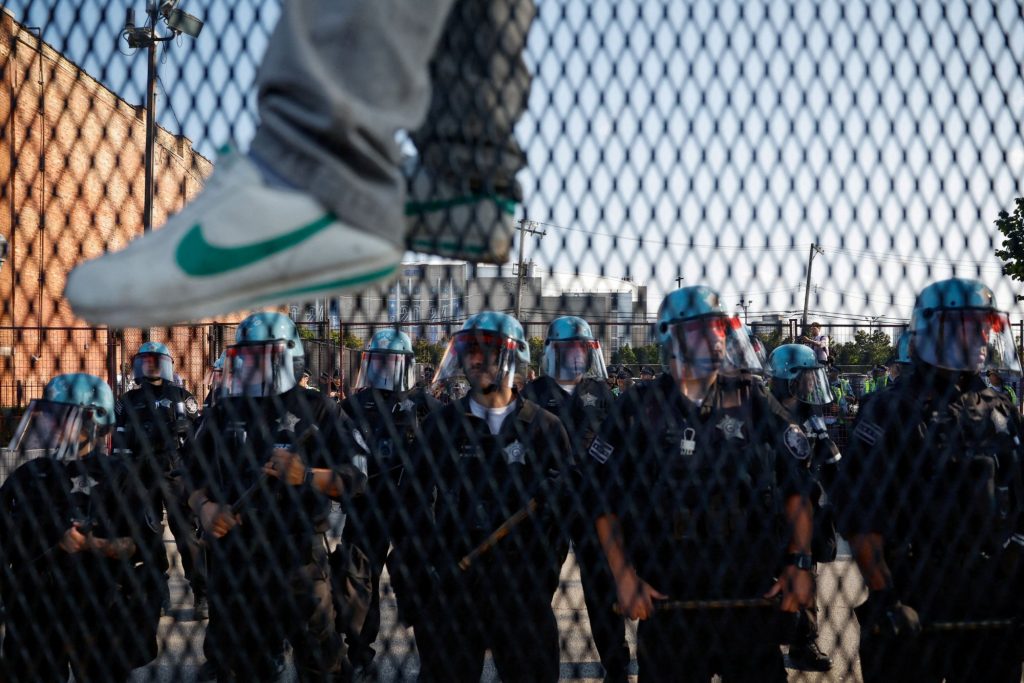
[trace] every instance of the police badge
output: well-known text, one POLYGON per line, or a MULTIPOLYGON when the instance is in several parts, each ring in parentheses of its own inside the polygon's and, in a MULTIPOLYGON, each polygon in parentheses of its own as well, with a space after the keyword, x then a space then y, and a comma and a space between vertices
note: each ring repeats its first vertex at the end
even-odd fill
POLYGON ((73 486, 70 492, 71 494, 80 492, 89 495, 93 487, 99 485, 98 481, 87 475, 83 475, 72 478, 72 482, 73 486))
POLYGON ((722 430, 727 439, 745 439, 742 430, 743 422, 727 414, 715 427, 722 430))
POLYGON ((784 433, 783 440, 785 445, 793 457, 799 460, 807 460, 810 456, 811 450, 808 438, 804 433, 797 425, 791 424, 784 433))
POLYGON ((525 450, 522 444, 517 440, 507 446, 504 450, 505 459, 507 464, 525 464, 525 450))

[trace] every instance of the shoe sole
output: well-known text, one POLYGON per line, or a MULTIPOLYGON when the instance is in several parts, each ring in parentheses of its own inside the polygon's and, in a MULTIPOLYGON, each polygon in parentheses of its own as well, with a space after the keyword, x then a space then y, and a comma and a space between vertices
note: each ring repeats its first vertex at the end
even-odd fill
POLYGON ((331 273, 311 274, 305 271, 295 278, 276 281, 260 288, 251 288, 241 292, 235 291, 222 297, 185 304, 163 306, 156 312, 152 307, 133 309, 122 306, 113 309, 91 309, 83 307, 73 307, 74 313, 89 322, 117 328, 130 327, 155 327, 219 316, 241 310, 280 305, 293 302, 306 301, 316 296, 344 293, 387 278, 397 272, 402 254, 396 249, 394 254, 379 257, 363 264, 361 271, 341 277, 331 273))
POLYGON ((446 258, 501 265, 509 261, 514 228, 505 221, 513 221, 515 204, 503 200, 485 199, 474 203, 455 199, 450 202, 409 202, 406 206, 406 217, 409 228, 406 243, 407 249, 446 258), (474 239, 484 234, 488 235, 489 243, 474 239), (453 229, 462 226, 461 234, 453 234, 453 229))

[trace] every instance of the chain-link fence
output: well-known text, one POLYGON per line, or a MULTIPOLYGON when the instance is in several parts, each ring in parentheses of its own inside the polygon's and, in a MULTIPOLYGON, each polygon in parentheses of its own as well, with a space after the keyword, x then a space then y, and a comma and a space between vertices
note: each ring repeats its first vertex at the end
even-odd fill
POLYGON ((1024 518, 1019 362, 1024 323, 1016 292, 1024 178, 1024 15, 1016 2, 717 2, 653 0, 488 0, 227 2, 223 0, 15 0, 0 9, 0 439, 1 680, 592 680, 1021 681, 1024 518))

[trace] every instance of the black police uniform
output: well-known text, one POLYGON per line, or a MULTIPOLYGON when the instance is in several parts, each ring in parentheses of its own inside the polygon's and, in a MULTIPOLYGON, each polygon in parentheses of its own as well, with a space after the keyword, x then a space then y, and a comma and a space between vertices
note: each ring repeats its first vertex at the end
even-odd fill
POLYGON ((67 681, 69 664, 78 682, 126 681, 131 671, 156 657, 162 575, 154 559, 163 552, 160 527, 147 514, 146 494, 129 467, 117 457, 95 452, 70 464, 43 457, 30 460, 14 471, 0 490, 0 543, 7 566, 2 599, 8 610, 1 669, 4 680, 23 683, 67 681), (64 534, 76 521, 83 534, 90 530, 95 537, 108 539, 130 537, 136 546, 131 558, 111 559, 86 550, 70 555, 58 546, 64 534))
POLYGON ((296 449, 307 468, 329 468, 344 480, 344 502, 361 489, 365 477, 350 463, 355 454, 366 455, 350 422, 339 413, 337 404, 315 391, 294 388, 278 396, 263 398, 223 397, 208 411, 196 436, 190 464, 190 478, 195 490, 204 490, 211 501, 238 507, 244 492, 255 486, 255 494, 238 510, 243 522, 220 539, 207 538, 211 618, 218 626, 206 635, 206 647, 218 665, 243 679, 273 679, 277 675, 275 658, 285 638, 291 643, 299 676, 341 675, 345 667, 343 645, 336 631, 325 535, 332 500, 308 483, 293 487, 260 473, 275 447, 286 448, 301 440, 296 449))
POLYGON ((368 476, 364 495, 354 499, 342 535, 348 549, 357 548, 365 553, 372 585, 368 609, 360 629, 354 624, 344 624, 350 659, 355 666, 368 665, 375 655, 372 646, 380 630, 380 608, 379 581, 393 535, 400 531, 403 521, 415 508, 415 498, 410 502, 405 471, 420 434, 420 424, 430 413, 441 408, 441 403, 420 388, 406 393, 368 388, 354 393, 341 403, 341 408, 354 422, 367 443, 369 454, 364 473, 368 476))
POLYGON ((395 592, 415 591, 415 595, 397 594, 400 603, 416 602, 413 621, 421 664, 420 681, 479 681, 486 649, 491 649, 499 676, 506 681, 556 681, 559 676, 559 638, 551 601, 557 586, 567 536, 559 519, 556 491, 574 467, 567 436, 558 419, 532 402, 519 397, 494 436, 486 421, 473 413, 468 395, 432 414, 424 424, 423 448, 417 450, 410 490, 418 496, 420 509, 413 535, 402 539, 402 563, 389 565, 392 577, 401 579, 395 592), (514 513, 535 498, 542 501, 539 509, 463 572, 456 564, 514 513), (419 567, 428 570, 416 577, 419 567))
MULTIPOLYGON (((822 407, 798 401, 793 407, 788 409, 791 419, 802 427, 811 445, 811 457, 804 461, 813 480, 811 495, 813 514, 812 560, 816 563, 828 563, 836 560, 838 544, 834 507, 828 494, 834 487, 842 455, 830 436, 824 420, 822 407)), ((811 652, 803 651, 810 658, 821 658, 819 662, 805 662, 793 661, 794 668, 800 668, 796 665, 810 666, 812 670, 826 669, 830 664, 826 658, 816 650, 818 631, 818 610, 816 605, 799 611, 792 646, 815 647, 811 652)))
MULTIPOLYGON (((605 670, 605 681, 625 681, 630 660, 630 655, 625 635, 625 620, 613 610, 616 597, 615 584, 588 511, 581 506, 575 512, 571 529, 574 551, 580 572, 584 596, 594 642, 605 670)), ((526 385, 522 395, 560 418, 568 434, 578 461, 586 466, 583 457, 616 399, 605 381, 587 378, 582 380, 571 393, 566 391, 550 376, 542 376, 526 385)), ((584 466, 581 470, 581 487, 577 492, 576 502, 588 500, 597 484, 590 468, 584 466)))
MULTIPOLYGON (((126 392, 115 404, 117 426, 114 438, 115 451, 127 450, 138 469, 139 477, 150 492, 152 509, 158 520, 162 520, 164 507, 167 511, 167 520, 181 558, 183 570, 197 601, 206 596, 205 561, 197 539, 195 518, 188 506, 183 476, 186 465, 183 461, 183 447, 199 416, 199 406, 194 396, 184 389, 166 380, 157 385, 144 380, 139 388, 126 392)), ((162 569, 166 574, 170 566, 165 552, 162 569)))
MULTIPOLYGON (((700 406, 683 396, 671 376, 665 373, 651 383, 637 386, 619 400, 588 452, 609 492, 592 503, 595 518, 614 513, 622 525, 626 553, 640 578, 673 600, 759 599, 772 585, 787 543, 780 532, 785 499, 793 495, 806 495, 810 484, 802 462, 811 454, 806 437, 760 384, 747 379, 734 383, 744 397, 738 407, 722 407, 724 377, 718 380, 700 406)), ((780 620, 773 607, 722 610, 659 610, 638 625, 638 657, 640 681, 680 680, 709 680, 714 672, 728 681, 786 681, 776 625, 780 620)))
POLYGON ((876 618, 886 619, 885 609, 871 609, 873 601, 857 609, 862 635, 860 654, 865 683, 880 681, 1021 681, 1020 632, 1015 629, 934 631, 936 623, 1021 619, 1024 614, 1024 565, 1021 561, 1024 526, 1020 416, 1004 395, 987 388, 978 376, 964 376, 961 388, 923 366, 915 368, 898 383, 880 390, 863 406, 854 427, 835 494, 840 529, 846 537, 874 532, 884 538, 885 559, 895 582, 892 598, 917 611, 925 631, 914 638, 887 639, 876 618))

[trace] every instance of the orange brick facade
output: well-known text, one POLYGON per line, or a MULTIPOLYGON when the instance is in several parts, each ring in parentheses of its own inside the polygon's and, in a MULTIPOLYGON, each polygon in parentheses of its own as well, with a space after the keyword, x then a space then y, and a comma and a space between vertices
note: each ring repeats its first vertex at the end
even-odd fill
MULTIPOLYGON (((34 394, 56 372, 87 371, 106 376, 107 332, 103 329, 68 332, 45 332, 30 328, 85 327, 73 314, 62 295, 67 273, 77 262, 121 247, 143 230, 145 109, 128 104, 0 9, 0 233, 9 242, 9 254, 0 271, 0 408, 22 402, 24 393, 34 394)), ((159 128, 156 136, 154 222, 158 227, 200 189, 213 166, 210 161, 192 150, 190 141, 159 128)), ((154 330, 153 339, 169 341, 179 367, 194 364, 179 362, 197 352, 194 332, 154 330)), ((200 382, 205 367, 187 369, 189 383, 200 382)), ((118 353, 118 365, 126 360, 118 353)))

